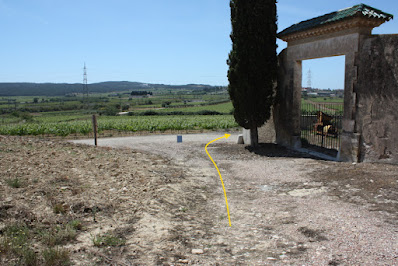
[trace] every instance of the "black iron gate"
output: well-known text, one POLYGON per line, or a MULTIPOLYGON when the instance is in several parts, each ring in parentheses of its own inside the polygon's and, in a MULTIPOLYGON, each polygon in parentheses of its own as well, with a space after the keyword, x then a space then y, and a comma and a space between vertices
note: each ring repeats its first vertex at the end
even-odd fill
POLYGON ((326 150, 337 151, 340 146, 340 136, 342 125, 343 107, 343 103, 317 103, 307 102, 302 104, 301 115, 301 138, 303 146, 311 147, 319 147, 326 150))

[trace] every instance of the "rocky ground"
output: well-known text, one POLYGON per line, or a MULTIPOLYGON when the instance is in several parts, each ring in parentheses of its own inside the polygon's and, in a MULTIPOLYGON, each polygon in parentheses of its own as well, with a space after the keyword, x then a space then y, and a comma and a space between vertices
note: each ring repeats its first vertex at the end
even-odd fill
MULTIPOLYGON (((234 143, 221 140, 211 145, 208 150, 220 168, 227 190, 232 226, 228 226, 224 197, 217 172, 204 151, 205 139, 187 141, 178 145, 164 137, 154 137, 134 143, 126 138, 99 140, 100 147, 69 143, 62 140, 42 140, 35 138, 11 137, 0 136, 0 264, 61 265, 65 263, 76 265, 288 265, 397 265, 398 255, 397 227, 398 166, 375 164, 351 164, 323 161, 270 144, 266 144, 253 151, 234 143)), ((208 142, 216 135, 208 135, 208 142)))

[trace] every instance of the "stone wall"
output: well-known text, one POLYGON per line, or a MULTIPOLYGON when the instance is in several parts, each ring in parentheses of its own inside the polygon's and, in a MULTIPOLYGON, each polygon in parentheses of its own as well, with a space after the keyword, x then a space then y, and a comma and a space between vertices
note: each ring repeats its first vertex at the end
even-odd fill
POLYGON ((398 35, 373 35, 363 40, 356 58, 358 69, 358 76, 357 83, 355 87, 356 97, 355 131, 360 133, 359 144, 360 142, 359 161, 368 162, 381 162, 398 163, 398 35))
MULTIPOLYGON (((287 49, 284 49, 278 56, 278 71, 277 90, 275 102, 273 110, 273 118, 276 135, 276 142, 282 145, 292 147, 298 147, 301 145, 299 123, 300 117, 295 114, 300 112, 300 107, 295 107, 295 98, 297 94, 294 89, 294 70, 292 64, 296 62, 289 61, 287 49)), ((301 90, 299 92, 301 98, 301 90)))

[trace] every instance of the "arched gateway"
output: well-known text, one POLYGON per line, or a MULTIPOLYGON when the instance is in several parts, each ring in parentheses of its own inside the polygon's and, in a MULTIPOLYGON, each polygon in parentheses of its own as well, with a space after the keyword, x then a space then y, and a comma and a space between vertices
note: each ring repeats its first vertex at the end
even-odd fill
POLYGON ((398 35, 372 35, 372 29, 393 18, 393 16, 366 5, 361 4, 296 24, 279 33, 278 37, 288 43, 288 47, 279 54, 279 69, 277 98, 274 108, 274 120, 277 143, 288 146, 301 147, 300 132, 301 88, 302 80, 302 60, 334 56, 345 55, 344 114, 342 124, 341 142, 338 159, 342 161, 360 162, 365 161, 378 161, 398 163, 398 35))

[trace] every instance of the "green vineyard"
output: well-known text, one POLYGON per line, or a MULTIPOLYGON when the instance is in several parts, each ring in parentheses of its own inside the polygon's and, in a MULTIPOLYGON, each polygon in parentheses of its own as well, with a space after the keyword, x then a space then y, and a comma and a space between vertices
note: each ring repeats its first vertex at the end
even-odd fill
MULTIPOLYGON (((113 130, 130 132, 145 131, 152 132, 156 131, 177 130, 212 130, 233 128, 238 126, 235 121, 232 115, 204 116, 197 115, 195 116, 152 116, 148 117, 142 116, 127 116, 111 117, 103 116, 98 117, 98 133, 108 130, 113 130)), ((78 134, 87 135, 93 130, 92 126, 91 117, 84 119, 59 122, 45 122, 45 120, 38 122, 28 122, 16 124, 9 124, 0 126, 0 135, 35 135, 33 136, 42 135, 67 136, 71 134, 78 134)))

